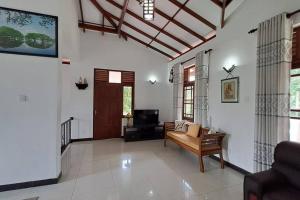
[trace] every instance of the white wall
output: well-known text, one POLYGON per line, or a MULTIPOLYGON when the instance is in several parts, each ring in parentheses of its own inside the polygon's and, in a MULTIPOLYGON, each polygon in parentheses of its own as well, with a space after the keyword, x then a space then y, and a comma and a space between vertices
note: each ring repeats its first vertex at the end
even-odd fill
POLYGON ((171 86, 168 82, 168 60, 159 54, 150 50, 131 40, 125 41, 119 38, 115 35, 106 34, 103 37, 100 33, 88 31, 80 34, 80 58, 73 57, 71 66, 64 66, 64 70, 63 77, 64 81, 63 88, 63 105, 67 107, 63 108, 62 118, 66 119, 71 116, 75 117, 72 134, 72 138, 89 138, 93 137, 93 88, 94 68, 135 71, 136 75, 135 94, 135 109, 160 109, 160 121, 170 120, 172 111, 171 86), (80 76, 88 78, 89 87, 85 90, 81 91, 76 88, 75 83, 80 76), (156 76, 158 83, 152 86, 148 81, 151 76, 156 76))
POLYGON ((256 45, 257 37, 256 33, 248 36, 248 31, 257 27, 257 24, 282 12, 290 12, 300 8, 300 1, 296 0, 245 0, 244 2, 232 16, 230 16, 224 29, 218 29, 216 39, 196 49, 174 61, 169 63, 169 67, 178 62, 180 62, 192 57, 198 52, 202 50, 206 50, 212 47, 209 87, 209 116, 212 122, 212 127, 224 131, 229 134, 228 141, 228 146, 225 155, 227 160, 236 165, 251 172, 253 171, 254 136, 255 104, 256 66, 256 45), (240 77, 240 103, 226 104, 221 104, 221 79, 226 78, 226 74, 222 69, 223 66, 229 66, 235 63, 238 67, 233 75, 240 77))
MULTIPOLYGON (((0 185, 54 178, 57 177, 60 171, 60 135, 59 131, 60 117, 60 66, 57 59, 53 58, 46 58, 27 56, 0 54, 0 92, 1 96, 0 111, 0 133, 1 137, 0 142, 0 185), (27 96, 28 100, 25 102, 20 101, 20 95, 27 96)), ((2 0, 1 6, 59 16, 59 0, 48 1, 46 0, 27 0, 25 4, 23 0, 2 0)))

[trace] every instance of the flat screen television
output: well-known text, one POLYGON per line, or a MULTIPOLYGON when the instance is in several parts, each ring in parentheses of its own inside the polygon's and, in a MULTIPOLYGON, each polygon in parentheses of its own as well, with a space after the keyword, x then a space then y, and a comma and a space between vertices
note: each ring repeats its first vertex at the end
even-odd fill
POLYGON ((159 110, 134 110, 133 120, 134 124, 134 126, 149 126, 158 125, 159 121, 159 110))

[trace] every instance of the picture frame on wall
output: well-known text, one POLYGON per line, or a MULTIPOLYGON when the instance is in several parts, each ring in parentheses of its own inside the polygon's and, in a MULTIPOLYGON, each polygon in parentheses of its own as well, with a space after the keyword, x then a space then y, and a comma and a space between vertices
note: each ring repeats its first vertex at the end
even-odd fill
POLYGON ((14 54, 47 57, 51 57, 58 58, 58 17, 54 16, 31 12, 25 11, 2 7, 0 7, 0 53, 14 54))
POLYGON ((234 78, 225 79, 221 80, 221 102, 224 103, 239 103, 239 77, 232 77, 234 78))

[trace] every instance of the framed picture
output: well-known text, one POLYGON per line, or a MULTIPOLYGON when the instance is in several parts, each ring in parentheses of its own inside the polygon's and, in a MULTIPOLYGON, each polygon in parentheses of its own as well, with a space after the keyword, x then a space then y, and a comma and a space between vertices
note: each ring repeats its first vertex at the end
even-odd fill
POLYGON ((25 55, 39 56, 48 57, 58 57, 58 17, 30 12, 12 9, 8 8, 0 7, 0 53, 18 54, 25 55))
POLYGON ((239 78, 237 77, 235 77, 233 78, 221 80, 221 99, 222 103, 238 103, 239 101, 239 78))

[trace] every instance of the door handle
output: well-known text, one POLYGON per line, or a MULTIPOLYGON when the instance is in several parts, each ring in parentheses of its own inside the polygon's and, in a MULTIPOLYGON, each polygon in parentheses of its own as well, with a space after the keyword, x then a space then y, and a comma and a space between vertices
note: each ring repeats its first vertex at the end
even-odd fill
POLYGON ((96 108, 94 111, 94 114, 96 117, 97 113, 96 108))

